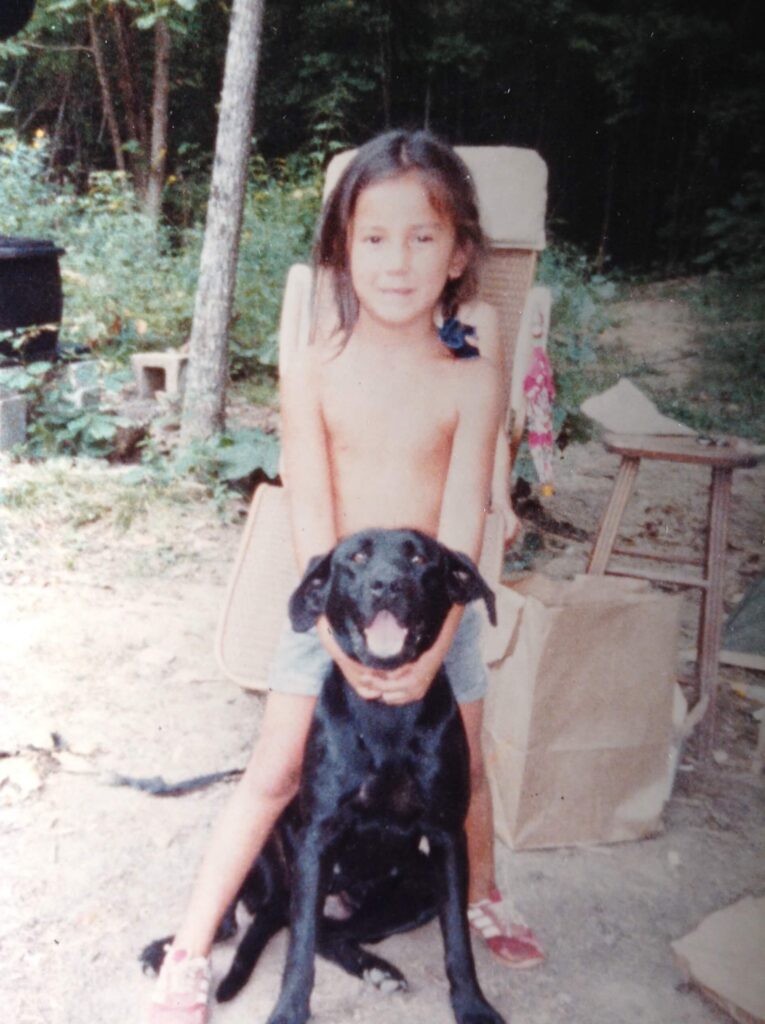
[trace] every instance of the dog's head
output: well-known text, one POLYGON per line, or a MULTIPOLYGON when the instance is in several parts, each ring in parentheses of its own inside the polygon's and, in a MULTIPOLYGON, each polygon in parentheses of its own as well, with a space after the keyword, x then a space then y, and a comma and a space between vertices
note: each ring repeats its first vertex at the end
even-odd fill
POLYGON ((431 537, 414 530, 370 530, 354 534, 341 542, 327 555, 312 560, 300 584, 290 599, 289 612, 293 628, 299 632, 308 631, 324 613, 341 648, 357 661, 375 668, 391 669, 415 660, 435 642, 450 608, 455 604, 464 605, 478 598, 485 601, 492 624, 496 623, 494 596, 469 557, 450 550, 431 537))

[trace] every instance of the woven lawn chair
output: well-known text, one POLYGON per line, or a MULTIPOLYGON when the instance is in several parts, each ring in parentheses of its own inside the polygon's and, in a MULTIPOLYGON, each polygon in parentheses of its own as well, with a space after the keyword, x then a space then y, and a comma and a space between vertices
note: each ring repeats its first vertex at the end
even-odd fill
MULTIPOLYGON (((509 496, 509 473, 523 433, 526 416, 524 382, 534 348, 546 346, 551 296, 546 288, 533 287, 537 255, 545 247, 546 165, 535 151, 508 147, 469 147, 456 149, 471 171, 477 189, 483 228, 490 245, 480 284, 480 298, 497 309, 506 367, 509 372, 507 414, 498 442, 490 511, 487 519, 480 568, 491 586, 499 582, 504 554, 509 496)), ((251 505, 218 626, 215 651, 223 672, 247 690, 266 690, 268 667, 286 616, 287 600, 298 579, 292 544, 286 488, 267 484, 258 486, 251 505)), ((312 271, 307 265, 294 265, 288 273, 280 323, 279 369, 282 374, 308 343, 312 296, 312 271)), ((326 174, 325 199, 354 152, 339 153, 331 162, 326 174)), ((320 287, 314 300, 320 305, 331 301, 320 287)))

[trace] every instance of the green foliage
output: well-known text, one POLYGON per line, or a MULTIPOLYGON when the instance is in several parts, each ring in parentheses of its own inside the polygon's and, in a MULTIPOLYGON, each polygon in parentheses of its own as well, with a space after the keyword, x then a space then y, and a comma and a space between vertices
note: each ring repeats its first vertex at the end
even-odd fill
POLYGON ((311 241, 321 202, 321 171, 313 159, 295 157, 268 167, 262 159, 255 160, 244 211, 235 302, 235 313, 229 335, 231 372, 235 376, 253 372, 258 363, 274 367, 278 356, 277 330, 283 290, 288 269, 294 262, 310 260, 311 241))
POLYGON ((711 275, 704 279, 701 289, 695 289, 687 295, 703 326, 700 337, 700 359, 687 393, 672 395, 666 407, 668 412, 704 431, 735 434, 765 442, 765 278, 754 279, 750 273, 711 275))
POLYGON ((765 277, 765 173, 752 171, 743 175, 741 188, 731 196, 724 205, 707 210, 705 235, 709 242, 709 248, 697 258, 697 264, 704 266, 712 265, 736 271, 738 275, 756 280, 765 277))
POLYGON ((550 360, 555 372, 556 392, 555 411, 556 427, 560 427, 564 419, 576 420, 580 403, 591 393, 600 372, 598 363, 597 340, 609 323, 607 303, 616 296, 617 286, 614 280, 593 272, 591 263, 583 253, 570 245, 556 242, 541 255, 538 274, 539 282, 551 288, 553 301, 549 348, 550 360))
POLYGON ((141 464, 131 468, 126 476, 126 482, 140 486, 171 487, 174 482, 191 478, 200 483, 213 498, 221 509, 225 507, 232 483, 247 486, 260 479, 276 480, 279 475, 280 444, 277 436, 258 429, 243 428, 225 432, 204 441, 198 441, 168 456, 159 452, 151 441, 145 443, 141 464))
POLYGON ((43 135, 28 145, 8 131, 0 132, 0 233, 52 239, 67 251, 60 261, 64 294, 64 314, 62 337, 64 341, 94 346, 114 342, 122 358, 132 351, 180 343, 190 327, 196 278, 197 249, 193 243, 173 252, 166 230, 156 228, 140 209, 136 197, 122 173, 99 171, 91 173, 86 193, 79 194, 71 184, 52 181, 47 167, 48 141, 43 135))
POLYGON ((257 429, 241 429, 217 435, 210 440, 194 443, 177 455, 173 464, 176 471, 184 474, 191 472, 204 481, 222 481, 227 482, 243 480, 259 471, 271 480, 276 479, 279 473, 279 458, 280 446, 276 436, 257 429))
MULTIPOLYGON (((65 298, 61 340, 96 347, 108 357, 124 363, 132 352, 177 346, 184 341, 190 331, 202 238, 201 222, 184 231, 171 231, 166 225, 157 227, 142 213, 132 188, 120 172, 93 171, 85 193, 79 194, 70 184, 53 181, 47 167, 48 140, 42 136, 26 144, 7 131, 0 133, 0 233, 53 239, 67 251, 60 261, 65 298)), ((232 371, 237 374, 275 361, 278 318, 286 271, 291 263, 307 258, 320 198, 318 171, 314 160, 296 158, 276 163, 273 171, 261 160, 256 159, 245 206, 237 290, 231 332, 232 371)))
MULTIPOLYGON (((670 0, 505 0, 381 3, 370 0, 281 0, 265 5, 257 107, 259 145, 269 158, 316 148, 325 156, 335 142, 355 144, 388 126, 427 126, 461 144, 512 144, 537 148, 550 164, 553 204, 568 237, 591 251, 603 246, 622 264, 680 268, 711 247, 704 231, 706 210, 725 210, 745 175, 761 164, 765 61, 756 28, 758 5, 701 3, 682 9, 670 0)), ((83 184, 93 169, 109 169, 114 163, 110 133, 104 130, 103 102, 90 49, 87 10, 96 14, 129 166, 140 172, 146 155, 137 153, 121 74, 114 11, 122 13, 131 43, 133 85, 142 96, 141 112, 147 114, 153 74, 153 30, 156 17, 164 17, 172 32, 171 130, 165 207, 175 222, 189 228, 203 204, 197 171, 211 162, 230 5, 216 0, 40 0, 29 28, 0 48, 0 118, 27 140, 40 128, 50 137, 54 168, 83 184)))
POLYGON ((38 458, 59 455, 82 455, 92 457, 104 457, 113 450, 118 428, 125 423, 118 415, 95 406, 91 407, 79 405, 71 382, 67 380, 67 365, 56 367, 48 361, 39 361, 20 367, 0 371, 0 385, 25 396, 27 400, 27 438, 23 448, 24 455, 38 458))

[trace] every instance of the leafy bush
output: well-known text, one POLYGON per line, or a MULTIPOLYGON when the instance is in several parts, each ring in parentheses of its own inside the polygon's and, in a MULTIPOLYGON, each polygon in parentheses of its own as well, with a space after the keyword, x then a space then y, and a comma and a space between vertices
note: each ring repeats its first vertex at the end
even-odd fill
POLYGON ((180 343, 190 326, 196 275, 196 252, 193 244, 172 252, 165 229, 156 229, 142 211, 126 178, 118 172, 92 172, 86 194, 79 195, 69 183, 52 182, 47 169, 47 141, 43 135, 28 145, 7 131, 0 133, 0 233, 52 239, 67 251, 61 259, 64 306, 61 341, 102 347, 109 344, 115 356, 124 359, 130 351, 180 343))
POLYGON ((705 234, 710 247, 695 261, 702 266, 715 266, 730 270, 745 278, 762 279, 765 274, 765 174, 753 171, 744 174, 740 189, 731 196, 725 205, 707 210, 705 234))
POLYGON ((567 417, 572 423, 579 418, 579 405, 592 392, 594 383, 599 380, 597 340, 609 323, 607 303, 616 297, 617 287, 615 281, 593 272, 589 259, 572 245, 556 243, 542 253, 538 275, 539 282, 551 288, 553 300, 549 344, 549 352, 556 383, 555 420, 558 428, 567 417))
POLYGON ((113 412, 94 406, 78 404, 75 387, 67 379, 66 366, 56 366, 46 361, 38 361, 25 366, 0 371, 0 386, 22 394, 27 400, 28 427, 24 453, 35 458, 66 454, 70 455, 105 456, 112 452, 118 429, 125 422, 113 412))
MULTIPOLYGON (((90 174, 87 192, 79 195, 70 183, 52 181, 47 168, 47 141, 44 134, 27 144, 7 130, 0 132, 0 233, 53 239, 67 251, 61 262, 64 296, 62 340, 106 349, 108 355, 124 362, 132 351, 177 346, 186 339, 191 324, 203 230, 202 221, 183 231, 173 232, 166 224, 155 226, 143 213, 128 181, 118 172, 101 171, 90 174)), ((231 334, 232 367, 238 373, 275 361, 275 336, 286 269, 293 262, 307 257, 319 198, 315 161, 297 159, 280 162, 273 171, 256 159, 245 205, 238 283, 231 334)))
POLYGON ((275 366, 278 354, 277 332, 284 285, 291 263, 309 260, 312 237, 321 201, 321 183, 318 162, 309 158, 295 157, 269 168, 262 160, 255 160, 251 183, 245 202, 233 323, 230 332, 230 362, 232 374, 238 376, 251 371, 258 363, 275 366))
POLYGON ((765 440, 765 279, 752 277, 751 269, 731 274, 712 274, 703 279, 702 287, 692 289, 686 296, 702 323, 699 364, 690 383, 689 394, 674 394, 666 410, 701 430, 734 434, 760 440, 765 440))

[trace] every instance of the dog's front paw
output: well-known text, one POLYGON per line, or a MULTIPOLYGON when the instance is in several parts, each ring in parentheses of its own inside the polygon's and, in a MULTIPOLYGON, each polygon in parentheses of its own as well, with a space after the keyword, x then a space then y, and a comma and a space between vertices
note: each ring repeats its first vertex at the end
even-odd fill
POLYGON ((168 947, 172 942, 174 936, 167 936, 167 937, 153 941, 144 948, 140 954, 138 959, 142 966, 143 972, 147 974, 154 973, 158 973, 164 960, 166 951, 168 947))
POLYGON ((470 1013, 463 1017, 458 1018, 459 1024, 506 1024, 506 1018, 502 1017, 487 1004, 485 1008, 470 1013))
POLYGON ((373 966, 363 971, 363 979, 371 984, 383 993, 387 995, 408 990, 408 984, 404 975, 389 963, 382 966, 373 966))
POLYGON ((453 1000, 453 1007, 458 1024, 506 1024, 506 1018, 501 1017, 486 1000, 481 998, 462 1001, 453 1000))
POLYGON ((306 1004, 296 1002, 283 1005, 281 999, 268 1019, 267 1024, 304 1024, 309 1019, 310 1013, 309 1008, 306 1004))

